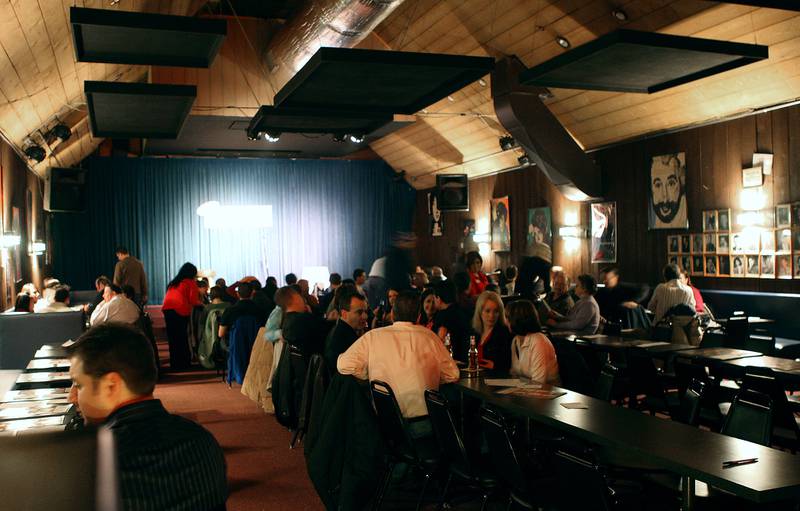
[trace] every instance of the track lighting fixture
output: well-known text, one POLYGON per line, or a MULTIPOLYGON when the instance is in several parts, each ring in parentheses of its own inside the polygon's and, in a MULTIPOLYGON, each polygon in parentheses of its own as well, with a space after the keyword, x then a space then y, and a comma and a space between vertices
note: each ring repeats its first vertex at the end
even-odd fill
POLYGON ((518 162, 520 166, 523 166, 530 165, 530 159, 528 155, 527 154, 523 154, 518 157, 518 162))
POLYGON ((273 143, 278 142, 280 139, 281 133, 272 131, 266 131, 263 136, 266 141, 273 143))
POLYGON ((516 143, 513 137, 509 136, 504 136, 499 138, 499 143, 501 150, 506 151, 516 146, 516 143))
POLYGON ((59 123, 50 130, 48 138, 53 139, 58 139, 62 142, 66 141, 71 137, 72 133, 71 129, 67 125, 59 123))
POLYGON ((571 44, 569 40, 562 36, 556 36, 555 40, 562 48, 566 49, 570 48, 571 44))
POLYGON ((628 20, 628 16, 626 12, 624 10, 620 9, 616 9, 612 11, 612 15, 619 21, 626 21, 628 20))
POLYGON ((345 142, 345 135, 339 134, 332 134, 332 138, 334 142, 341 143, 345 142))
POLYGON ((37 145, 30 145, 24 149, 24 153, 29 159, 34 161, 38 163, 43 161, 46 156, 46 152, 41 146, 37 145))
POLYGON ((363 134, 351 134, 347 136, 350 142, 357 144, 363 143, 365 138, 363 134))

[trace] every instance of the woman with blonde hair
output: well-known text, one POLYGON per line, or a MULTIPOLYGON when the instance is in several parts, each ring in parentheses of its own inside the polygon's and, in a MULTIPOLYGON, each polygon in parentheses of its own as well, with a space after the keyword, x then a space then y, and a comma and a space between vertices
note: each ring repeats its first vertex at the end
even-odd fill
POLYGON ((556 385, 560 384, 559 368, 554 348, 551 342, 541 331, 538 315, 532 302, 528 300, 519 300, 509 304, 506 311, 509 324, 514 337, 511 348, 511 374, 517 376, 523 376, 537 382, 556 385))
POLYGON ((478 361, 480 366, 507 372, 511 364, 511 333, 506 323, 503 303, 499 295, 491 291, 485 291, 478 296, 472 320, 472 327, 474 331, 478 353, 478 361))

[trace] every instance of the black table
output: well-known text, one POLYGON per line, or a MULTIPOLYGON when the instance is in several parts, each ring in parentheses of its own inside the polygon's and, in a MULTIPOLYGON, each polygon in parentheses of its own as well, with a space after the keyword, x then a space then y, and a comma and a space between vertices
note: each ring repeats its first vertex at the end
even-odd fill
POLYGON ((67 353, 66 349, 59 346, 47 345, 43 345, 40 349, 36 351, 34 355, 34 359, 47 358, 63 358, 67 357, 67 353))
POLYGON ((40 358, 38 359, 34 359, 29 362, 26 367, 25 372, 68 372, 71 365, 70 360, 65 358, 40 358))
POLYGON ((755 367, 766 368, 772 370, 778 378, 787 381, 800 382, 800 362, 789 359, 769 356, 762 356, 760 357, 750 357, 726 361, 722 364, 723 368, 737 375, 743 375, 747 367, 755 367))
POLYGON ((563 389, 567 394, 551 400, 496 394, 498 388, 486 386, 480 378, 460 380, 457 384, 463 394, 489 403, 506 411, 532 420, 594 444, 617 450, 680 475, 683 479, 684 497, 684 509, 692 509, 694 480, 700 480, 751 501, 765 503, 800 499, 800 457, 782 451, 655 417, 563 389), (757 458, 757 463, 722 470, 722 461, 757 458), (560 403, 580 402, 587 405, 588 409, 565 409, 560 403))
POLYGON ((747 350, 719 347, 711 348, 699 348, 695 350, 685 352, 682 356, 684 356, 695 359, 701 359, 705 361, 720 362, 753 357, 761 357, 762 353, 747 350))
POLYGON ((68 372, 33 372, 29 373, 24 373, 20 374, 14 386, 13 390, 23 390, 49 388, 62 388, 71 387, 72 383, 71 378, 68 372))

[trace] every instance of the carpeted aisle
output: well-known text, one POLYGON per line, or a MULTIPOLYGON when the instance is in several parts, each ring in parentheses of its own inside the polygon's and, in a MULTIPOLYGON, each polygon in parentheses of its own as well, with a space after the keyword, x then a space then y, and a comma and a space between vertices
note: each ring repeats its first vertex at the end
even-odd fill
MULTIPOLYGON (((230 495, 227 506, 228 511, 295 510, 319 510, 323 507, 307 475, 302 447, 289 450, 290 434, 270 415, 266 415, 260 408, 241 393, 239 385, 229 388, 214 371, 196 371, 166 375, 157 386, 155 396, 162 400, 168 410, 200 423, 214 435, 225 451, 230 495)), ((160 343, 161 361, 166 361, 166 345, 160 343)))

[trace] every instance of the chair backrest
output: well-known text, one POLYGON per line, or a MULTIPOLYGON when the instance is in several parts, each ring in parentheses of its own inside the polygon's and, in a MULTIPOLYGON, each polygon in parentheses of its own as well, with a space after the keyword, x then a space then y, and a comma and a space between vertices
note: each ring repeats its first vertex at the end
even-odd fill
POLYGON ((606 511, 612 509, 611 494, 606 481, 598 466, 584 456, 562 450, 557 450, 554 456, 554 466, 559 487, 559 508, 563 505, 565 509, 598 510, 606 511))
POLYGON ((767 446, 771 444, 772 420, 772 399, 766 394, 742 388, 735 398, 723 423, 720 433, 767 446))
POLYGON ((598 399, 609 401, 613 398, 614 386, 617 379, 618 369, 610 364, 606 364, 601 370, 594 388, 595 388, 593 395, 598 399))
POLYGON ((633 348, 626 351, 626 355, 631 382, 631 386, 635 389, 637 393, 643 393, 650 397, 657 398, 664 398, 664 390, 659 378, 658 371, 652 359, 645 351, 633 348))
POLYGON ((680 408, 678 414, 672 417, 675 420, 693 426, 697 426, 699 422, 701 405, 703 399, 706 391, 706 384, 702 381, 693 379, 681 398, 680 408))
POLYGON ((726 337, 724 344, 727 347, 739 349, 745 349, 745 346, 749 337, 749 324, 747 316, 733 316, 728 319, 725 327, 726 337))
POLYGON ((416 453, 402 413, 393 391, 387 383, 379 380, 374 380, 369 384, 381 434, 390 452, 397 457, 409 457, 416 458, 416 453))
POLYGON ((776 378, 772 370, 768 368, 756 367, 747 367, 745 371, 745 375, 743 379, 741 388, 755 391, 768 395, 772 401, 773 413, 773 421, 774 425, 786 428, 794 432, 800 441, 800 434, 794 416, 793 410, 787 398, 785 389, 781 381, 776 378))
POLYGON ((463 442, 449 408, 449 402, 442 394, 434 390, 425 390, 425 400, 430 420, 441 452, 449 464, 456 466, 467 473, 472 473, 472 467, 463 442))
POLYGON ((301 402, 298 415, 298 428, 305 430, 310 420, 311 408, 313 403, 315 388, 315 381, 324 362, 321 354, 315 354, 311 356, 308 364, 304 379, 301 402))
POLYGON ((694 379, 704 383, 709 383, 709 376, 705 366, 694 362, 689 358, 677 356, 673 361, 679 394, 683 395, 691 384, 694 379))
POLYGON ((766 355, 773 355, 775 352, 775 337, 768 335, 760 335, 753 334, 749 335, 745 344, 745 349, 762 353, 766 355))
POLYGON ((502 416, 493 410, 486 408, 481 408, 480 413, 481 427, 488 449, 493 469, 500 480, 513 491, 526 495, 528 494, 528 482, 523 472, 511 442, 507 426, 502 416))
POLYGON ((561 386, 572 391, 584 394, 588 394, 592 392, 593 384, 589 367, 585 360, 573 343, 560 342, 554 345, 559 368, 559 374, 561 381, 561 386))

